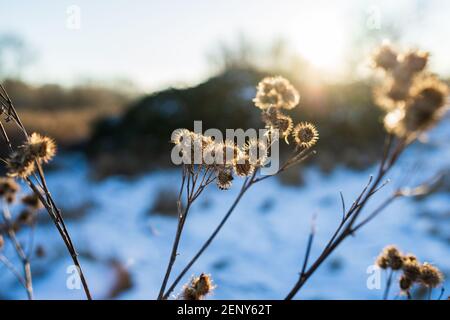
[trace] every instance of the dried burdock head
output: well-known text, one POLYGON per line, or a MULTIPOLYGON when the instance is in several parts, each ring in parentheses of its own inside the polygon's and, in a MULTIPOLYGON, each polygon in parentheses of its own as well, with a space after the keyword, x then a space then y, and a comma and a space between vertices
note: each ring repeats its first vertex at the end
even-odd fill
POLYGON ((378 256, 376 260, 375 264, 382 269, 386 270, 389 266, 389 261, 387 257, 384 253, 384 252, 378 256))
POLYGON ((245 154, 242 153, 236 160, 234 164, 234 171, 236 175, 240 177, 244 177, 252 175, 255 169, 255 168, 250 161, 249 156, 245 154))
POLYGON ((42 258, 45 257, 46 253, 44 248, 42 247, 44 246, 39 245, 36 247, 35 254, 38 258, 42 258))
POLYGON ((183 289, 182 296, 183 300, 201 300, 203 299, 214 290, 215 287, 210 276, 206 274, 202 273, 199 277, 193 277, 189 284, 185 285, 183 289))
POLYGON ((399 250, 395 247, 395 246, 391 245, 385 248, 384 251, 388 259, 390 268, 393 270, 398 270, 402 268, 403 264, 403 257, 399 250))
POLYGON ((388 63, 393 55, 388 53, 390 50, 383 47, 378 50, 379 66, 388 71, 384 86, 375 90, 375 103, 387 111, 388 111, 384 119, 384 125, 387 131, 401 138, 410 137, 415 137, 419 134, 433 127, 444 115, 446 101, 448 94, 448 88, 446 84, 441 81, 435 76, 425 72, 429 57, 428 52, 416 51, 410 51, 403 55, 397 57, 397 62, 393 68, 392 63, 388 63))
POLYGON ((420 275, 421 271, 421 265, 420 263, 414 255, 409 254, 403 257, 403 264, 402 269, 405 277, 414 282, 417 281, 420 275))
POLYGON ((30 154, 31 154, 39 160, 45 163, 49 162, 56 154, 56 145, 53 139, 49 138, 50 137, 43 136, 37 133, 32 133, 28 140, 24 146, 25 148, 29 149, 30 154))
POLYGON ((15 201, 15 197, 17 193, 20 189, 20 187, 14 179, 9 178, 5 177, 1 177, 0 180, 0 197, 4 199, 7 203, 11 204, 15 201))
POLYGON ((38 196, 34 193, 30 194, 25 196, 21 199, 22 203, 28 207, 33 210, 38 210, 42 208, 43 208, 43 206, 38 196))
POLYGON ((429 53, 424 51, 414 50, 413 50, 404 55, 401 59, 406 68, 412 73, 416 73, 420 72, 424 70, 428 62, 429 57, 429 53))
POLYGON ((240 149, 237 147, 235 143, 229 140, 226 140, 225 142, 221 144, 222 148, 222 152, 223 162, 226 165, 232 165, 241 153, 240 149))
POLYGON ((31 225, 34 219, 34 216, 32 211, 26 209, 26 210, 21 211, 21 213, 17 216, 17 220, 16 221, 18 225, 31 225))
POLYGON ((375 67, 383 69, 387 71, 392 70, 398 65, 398 53, 388 44, 384 44, 379 48, 377 49, 372 58, 375 67))
POLYGON ((424 263, 421 268, 420 273, 419 282, 425 286, 432 288, 434 288, 438 286, 443 282, 444 278, 444 277, 441 271, 436 267, 428 263, 424 263))
POLYGON ((280 115, 280 110, 275 107, 269 107, 269 108, 263 111, 262 110, 261 117, 262 115, 262 120, 268 128, 273 127, 275 122, 276 122, 280 115))
POLYGON ((173 132, 171 142, 175 144, 176 145, 182 145, 180 144, 190 145, 192 141, 192 132, 187 129, 183 129, 185 128, 181 129, 178 129, 173 132))
POLYGON ((388 245, 390 246, 386 246, 378 257, 376 261, 376 263, 380 268, 385 269, 390 268, 393 270, 398 270, 402 267, 403 263, 403 257, 399 250, 394 246, 392 245, 388 245))
POLYGON ((412 133, 423 132, 433 127, 444 115, 446 98, 448 94, 448 89, 446 85, 433 76, 428 75, 419 77, 415 81, 410 91, 410 96, 407 102, 402 106, 389 112, 385 117, 384 124, 387 131, 400 137, 404 137, 412 133))
POLYGON ((272 107, 278 108, 291 109, 298 105, 300 100, 300 96, 296 89, 291 85, 289 81, 282 77, 279 76, 275 77, 266 77, 258 84, 256 96, 253 100, 257 108, 264 110, 268 109, 272 107))
POLYGON ((26 178, 34 172, 35 168, 35 162, 36 158, 31 155, 27 150, 27 149, 19 147, 18 151, 14 151, 9 157, 7 161, 8 176, 13 177, 26 178))
POLYGON ((216 175, 216 182, 219 189, 223 190, 227 190, 231 187, 233 179, 233 176, 231 170, 227 168, 221 168, 217 170, 216 175))
POLYGON ((56 155, 56 143, 50 138, 37 133, 33 133, 26 142, 10 155, 7 161, 8 175, 12 177, 16 177, 25 178, 31 175, 35 169, 35 162, 42 162, 47 163, 56 155))
POLYGON ((213 143, 206 147, 204 151, 204 161, 208 164, 215 166, 219 168, 231 168, 235 161, 241 153, 240 149, 230 140, 226 140, 225 142, 213 143))
POLYGON ((310 148, 316 144, 319 138, 319 134, 315 126, 312 124, 308 122, 302 122, 295 127, 292 134, 295 142, 298 147, 306 149, 310 148))
POLYGON ((210 136, 207 136, 201 135, 202 150, 204 151, 205 150, 211 145, 215 142, 213 140, 210 136))
POLYGON ((406 107, 406 112, 404 121, 407 131, 411 132, 428 130, 436 124, 443 116, 445 109, 444 107, 448 93, 448 87, 436 78, 432 76, 427 76, 415 82, 417 83, 411 88, 411 97, 406 107))
POLYGON ((209 146, 213 144, 213 141, 211 137, 200 134, 190 131, 186 129, 178 129, 173 132, 171 142, 175 144, 178 148, 179 153, 183 158, 183 164, 203 164, 203 153, 209 146))
POLYGON ((401 290, 406 292, 410 290, 413 284, 413 281, 411 279, 404 275, 402 275, 399 280, 399 285, 401 290))
POLYGON ((288 143, 288 138, 292 131, 293 127, 293 122, 291 117, 282 114, 281 113, 273 124, 272 129, 277 129, 279 132, 279 136, 284 139, 285 139, 286 143, 288 143))
POLYGON ((264 166, 267 161, 269 153, 269 148, 267 140, 263 140, 254 138, 251 138, 246 144, 244 148, 244 152, 249 158, 250 163, 257 167, 264 166))

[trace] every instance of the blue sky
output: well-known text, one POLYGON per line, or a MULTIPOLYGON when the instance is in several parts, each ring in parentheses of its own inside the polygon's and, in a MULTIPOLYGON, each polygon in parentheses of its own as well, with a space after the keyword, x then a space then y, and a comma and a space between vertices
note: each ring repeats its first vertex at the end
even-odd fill
POLYGON ((36 61, 24 70, 22 77, 33 82, 57 82, 70 85, 83 79, 106 80, 123 78, 130 79, 142 89, 149 91, 171 85, 193 84, 200 81, 212 73, 206 57, 220 42, 230 42, 240 34, 244 34, 256 44, 265 46, 278 37, 287 39, 291 47, 310 60, 331 73, 339 71, 337 67, 350 47, 352 37, 366 27, 364 21, 374 8, 380 12, 381 29, 386 26, 382 23, 391 20, 397 21, 408 27, 403 29, 404 44, 420 46, 433 52, 434 70, 450 75, 450 45, 448 41, 450 2, 444 0, 348 1, 303 1, 229 0, 225 1, 191 0, 144 1, 100 0, 48 1, 0 0, 0 33, 13 33, 23 37, 35 53, 36 61), (80 29, 74 30, 67 28, 68 8, 75 4, 80 10, 81 23, 80 29))

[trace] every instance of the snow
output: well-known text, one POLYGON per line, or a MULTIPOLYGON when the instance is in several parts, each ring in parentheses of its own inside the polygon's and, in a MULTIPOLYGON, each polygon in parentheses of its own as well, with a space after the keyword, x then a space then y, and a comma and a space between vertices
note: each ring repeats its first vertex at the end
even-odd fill
MULTIPOLYGON (((315 224, 317 231, 313 245, 312 258, 317 256, 337 226, 341 215, 340 190, 344 195, 348 207, 367 182, 369 175, 376 173, 376 166, 358 173, 340 166, 327 176, 312 166, 304 171, 306 185, 288 188, 272 178, 253 186, 242 200, 221 232, 206 252, 191 269, 185 283, 192 274, 211 273, 217 287, 212 299, 279 299, 284 297, 296 281, 301 267, 313 216, 317 216, 315 224), (263 203, 270 204, 262 209, 263 203)), ((156 297, 167 263, 176 227, 176 218, 148 213, 159 191, 169 187, 176 191, 180 181, 179 170, 167 170, 149 173, 136 179, 113 177, 99 182, 89 179, 89 166, 81 155, 68 155, 60 158, 61 168, 48 174, 48 183, 57 203, 64 204, 64 208, 79 208, 83 203, 94 202, 82 218, 67 220, 68 228, 81 255, 81 261, 94 298, 105 299, 114 283, 115 275, 110 263, 112 259, 121 262, 131 275, 133 284, 132 288, 120 294, 118 299, 152 299, 156 297)), ((384 245, 395 243, 402 251, 415 253, 420 260, 432 262, 448 274, 450 270, 449 241, 430 232, 437 228, 446 236, 450 227, 448 212, 450 201, 449 193, 437 193, 419 202, 408 199, 398 200, 352 238, 345 241, 318 270, 296 297, 300 299, 380 299, 383 290, 369 290, 366 283, 370 274, 366 272, 384 245), (428 217, 425 212, 442 215, 439 222, 428 217)), ((36 243, 43 246, 47 254, 44 258, 33 260, 35 298, 40 299, 84 299, 83 290, 68 289, 70 258, 52 223, 41 223, 36 231, 36 243)), ((404 178, 411 186, 450 166, 449 129, 441 125, 432 135, 433 146, 413 146, 389 175, 392 182, 376 195, 367 206, 366 214, 376 207, 404 178)), ((238 180, 230 191, 221 191, 213 186, 206 190, 191 211, 186 224, 173 274, 177 274, 196 252, 223 216, 239 190, 238 180), (210 205, 201 205, 206 199, 210 205)), ((4 285, 0 293, 4 297, 26 299, 24 290, 2 266, 0 280, 4 285)), ((391 293, 399 293, 395 287, 391 293)), ((180 285, 174 293, 180 292, 180 285)))

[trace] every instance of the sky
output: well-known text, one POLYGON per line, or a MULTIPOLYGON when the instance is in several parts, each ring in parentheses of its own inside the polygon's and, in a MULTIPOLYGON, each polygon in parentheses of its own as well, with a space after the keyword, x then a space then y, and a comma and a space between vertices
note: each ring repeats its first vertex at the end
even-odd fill
POLYGON ((94 0, 50 1, 0 0, 0 34, 13 34, 23 39, 32 53, 29 65, 23 68, 20 74, 25 80, 36 83, 55 82, 68 85, 87 80, 104 81, 127 79, 143 90, 150 91, 170 86, 195 84, 210 76, 213 71, 207 57, 220 43, 233 43, 239 35, 244 35, 256 45, 266 46, 278 38, 284 38, 293 49, 324 72, 340 74, 339 68, 352 46, 356 36, 371 28, 382 31, 388 27, 388 21, 394 21, 402 26, 402 42, 406 45, 419 46, 433 53, 433 68, 441 74, 450 74, 450 42, 448 36, 450 29, 450 0, 380 0, 368 1, 345 0, 341 1, 263 0, 232 0, 222 1, 200 0, 133 1, 119 0, 94 0))

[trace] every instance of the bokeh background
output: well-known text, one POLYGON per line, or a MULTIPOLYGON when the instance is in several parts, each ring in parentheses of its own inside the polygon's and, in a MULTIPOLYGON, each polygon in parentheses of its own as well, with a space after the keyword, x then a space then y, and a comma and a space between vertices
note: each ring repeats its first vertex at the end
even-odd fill
MULTIPOLYGON (((341 190, 349 204, 376 168, 384 137, 380 111, 373 105, 372 92, 375 81, 369 58, 373 49, 386 39, 402 48, 420 48, 431 52, 430 69, 445 79, 450 77, 449 2, 412 0, 390 1, 205 1, 43 1, 37 2, 0 0, 0 79, 10 94, 27 128, 55 137, 59 147, 58 157, 47 168, 49 185, 67 220, 95 298, 148 299, 156 297, 167 261, 176 227, 176 192, 180 182, 180 170, 170 163, 170 135, 175 128, 193 128, 193 120, 203 120, 203 128, 262 128, 259 112, 252 104, 256 84, 265 75, 283 75, 294 84, 302 96, 300 106, 289 114, 297 121, 309 120, 317 125, 321 138, 317 148, 318 153, 305 164, 257 186, 247 195, 214 243, 192 269, 190 274, 211 273, 218 287, 212 298, 282 298, 294 283, 301 265, 312 217, 317 214, 318 233, 312 254, 317 254, 339 223, 341 190)), ((345 242, 318 271, 298 297, 308 299, 379 299, 383 291, 367 288, 368 269, 384 245, 395 243, 404 251, 416 253, 421 260, 434 263, 450 276, 450 187, 449 120, 447 116, 440 126, 409 150, 391 175, 392 183, 369 204, 373 206, 398 185, 413 185, 441 172, 445 177, 429 197, 400 200, 352 239, 345 242)), ((49 218, 43 211, 36 226, 32 266, 36 299, 80 299, 83 291, 69 289, 66 284, 70 259, 49 218)), ((240 182, 236 181, 232 190, 223 192, 211 186, 194 207, 188 222, 174 271, 179 271, 208 236, 238 191, 240 182)), ((0 265, 0 298, 21 299, 27 295, 5 268, 0 265)))

